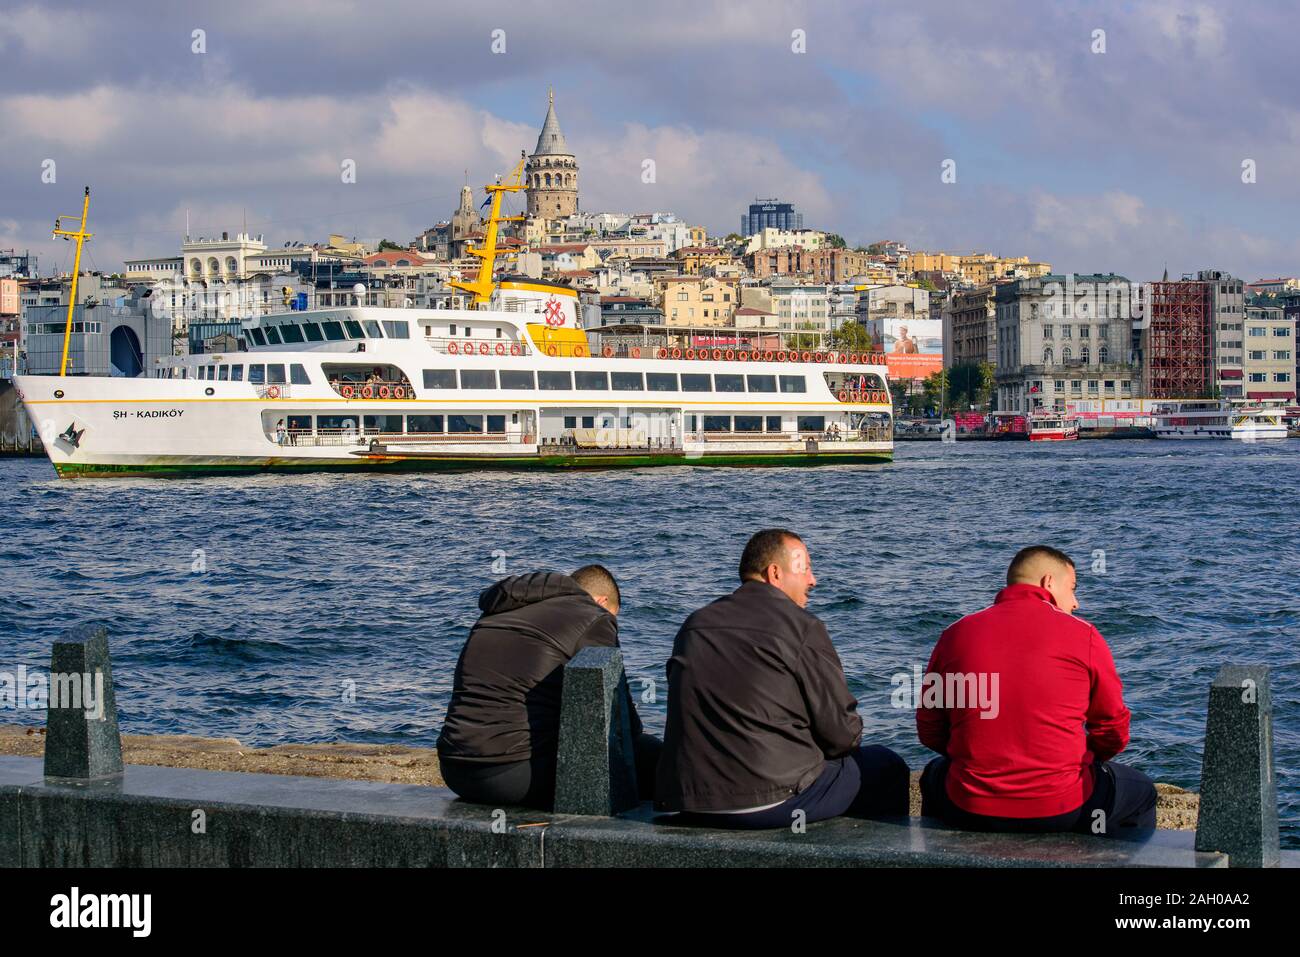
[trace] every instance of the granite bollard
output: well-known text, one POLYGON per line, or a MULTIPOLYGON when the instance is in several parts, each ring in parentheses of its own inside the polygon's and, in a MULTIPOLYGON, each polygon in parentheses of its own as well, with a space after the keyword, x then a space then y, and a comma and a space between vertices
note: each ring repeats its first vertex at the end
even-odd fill
POLYGON ((44 764, 44 775, 51 780, 88 781, 117 778, 123 773, 123 765, 107 635, 103 626, 81 625, 54 642, 50 668, 44 764))
POLYGON ((1207 713, 1201 784, 1201 799, 1195 845, 1197 850, 1227 853, 1230 867, 1274 867, 1280 865, 1280 853, 1276 779, 1273 762, 1273 740, 1269 669, 1261 665, 1224 665, 1211 686, 1207 713))
POLYGON ((580 651, 564 668, 554 809, 556 813, 611 816, 631 808, 639 803, 626 681, 620 649, 588 647, 580 651))

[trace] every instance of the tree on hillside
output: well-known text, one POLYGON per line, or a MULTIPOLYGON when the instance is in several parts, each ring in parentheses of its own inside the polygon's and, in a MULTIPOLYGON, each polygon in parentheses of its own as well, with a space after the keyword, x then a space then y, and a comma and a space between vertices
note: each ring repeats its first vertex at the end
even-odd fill
POLYGON ((381 239, 377 248, 378 253, 386 250, 399 251, 405 251, 406 247, 395 243, 386 239, 381 239))
POLYGON ((847 244, 843 237, 838 234, 832 233, 827 233, 825 239, 826 245, 831 248, 835 248, 842 249, 847 248, 847 244))
POLYGON ((867 328, 854 320, 847 320, 831 333, 829 339, 829 344, 831 348, 844 352, 871 352, 873 343, 872 337, 867 328))

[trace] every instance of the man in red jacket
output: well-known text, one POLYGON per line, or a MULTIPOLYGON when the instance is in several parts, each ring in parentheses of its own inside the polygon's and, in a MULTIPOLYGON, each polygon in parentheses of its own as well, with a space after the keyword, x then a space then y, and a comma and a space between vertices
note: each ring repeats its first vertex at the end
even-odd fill
POLYGON ((944 630, 931 656, 916 716, 920 742, 941 756, 931 761, 921 776, 922 813, 965 829, 991 831, 1075 831, 1123 837, 1155 828, 1156 791, 1149 777, 1110 760, 1128 744, 1130 716, 1109 648, 1095 626, 1074 616, 1076 575, 1072 559, 1054 548, 1038 545, 1020 550, 1007 571, 1007 584, 990 607, 965 617, 944 630))

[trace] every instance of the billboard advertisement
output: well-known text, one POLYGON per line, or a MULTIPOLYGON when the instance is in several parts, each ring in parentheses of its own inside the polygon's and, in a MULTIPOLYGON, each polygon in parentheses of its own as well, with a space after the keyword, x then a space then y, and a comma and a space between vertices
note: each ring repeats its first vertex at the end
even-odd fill
POLYGON ((891 379, 923 379, 943 369, 943 354, 942 321, 938 319, 887 316, 872 321, 870 331, 883 347, 891 379))

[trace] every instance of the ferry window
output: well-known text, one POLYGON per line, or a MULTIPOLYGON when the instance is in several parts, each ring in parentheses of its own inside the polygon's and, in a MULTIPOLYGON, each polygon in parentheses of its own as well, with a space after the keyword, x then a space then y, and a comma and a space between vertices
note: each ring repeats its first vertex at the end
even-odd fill
POLYGON ((365 322, 365 330, 367 335, 372 338, 382 338, 383 336, 378 321, 367 319, 365 322))
POLYGON ((538 386, 540 390, 572 390, 572 383, 569 371, 539 371, 538 376, 538 386))
POLYGON ((576 428, 577 426, 577 416, 565 416, 563 420, 563 427, 567 429, 576 428))
POLYGON ((256 345, 263 346, 267 345, 267 341, 261 330, 257 328, 251 328, 247 330, 256 345))
POLYGON ((291 383, 297 385, 309 385, 311 381, 305 368, 302 364, 294 364, 290 365, 290 373, 291 383))
POLYGON ((503 332, 501 327, 496 327, 496 337, 499 339, 503 337, 503 332))
POLYGON ((461 369, 460 374, 460 380, 461 388, 468 389, 495 389, 497 386, 495 370, 461 369))
POLYGON ((483 415, 450 414, 448 418, 448 433, 483 433, 483 415))
POLYGON ((317 416, 316 423, 318 432, 336 431, 345 432, 355 432, 357 428, 357 421, 354 416, 340 415, 323 415, 317 416))
POLYGON ((455 323, 451 323, 449 327, 449 335, 453 336, 456 335, 457 327, 455 323))
POLYGON ((658 373, 652 372, 646 374, 647 384, 649 391, 660 391, 675 392, 678 388, 677 377, 676 373, 658 373))
POLYGON ((424 369, 423 374, 424 389, 456 389, 456 369, 424 369))
POLYGON ((766 417, 766 430, 769 432, 781 432, 782 428, 782 421, 780 415, 771 415, 766 417))
POLYGON ((734 416, 734 431, 739 432, 762 432, 763 420, 762 416, 752 415, 734 416))
POLYGON ((641 372, 622 372, 614 371, 612 375, 612 386, 614 391, 640 391, 644 390, 641 372))
POLYGON ((575 375, 575 385, 577 390, 608 390, 609 386, 607 372, 577 371, 575 375))
POLYGON ((312 417, 309 415, 291 415, 287 417, 287 427, 289 432, 300 434, 310 434, 312 431, 312 417))
POLYGON ((383 320, 383 326, 388 338, 399 339, 410 339, 409 323, 407 321, 383 320))
POLYGON ((268 364, 267 369, 267 384, 278 385, 286 383, 285 372, 285 368, 283 364, 268 364))
POLYGON ((777 390, 776 375, 747 375, 748 385, 748 391, 752 392, 775 393, 777 390))
POLYGON ((251 364, 249 368, 248 382, 255 384, 261 384, 265 382, 265 366, 262 364, 251 364))
POLYGON ((813 431, 819 432, 824 431, 825 425, 825 416, 797 416, 797 429, 802 432, 813 431))
POLYGON ((302 327, 307 341, 314 342, 318 342, 323 341, 323 336, 319 324, 312 322, 303 322, 302 327))
POLYGON ((486 417, 487 421, 487 433, 505 433, 505 415, 491 414, 486 417))
POLYGON ((225 365, 221 365, 218 369, 218 379, 221 381, 228 381, 229 375, 229 367, 225 365))
POLYGON ((780 391, 783 393, 806 393, 807 389, 805 377, 800 375, 782 375, 779 377, 780 383, 780 391))
POLYGON ((342 325, 336 321, 323 321, 321 325, 327 341, 339 341, 345 339, 342 325))
POLYGON ((595 428, 595 421, 594 416, 582 416, 582 427, 586 429, 595 428))
POLYGON ((243 364, 236 364, 231 366, 230 379, 232 381, 242 381, 243 375, 243 364))
POLYGON ((711 377, 707 374, 701 374, 681 373, 681 391, 686 392, 707 392, 711 391, 711 377))
POLYGON ((301 328, 295 324, 288 324, 280 327, 279 330, 285 343, 300 343, 304 342, 304 337, 301 328))
POLYGON ((708 415, 703 416, 704 431, 709 432, 726 432, 730 431, 730 416, 708 415))
POLYGON ((500 388, 505 389, 514 389, 531 390, 535 388, 533 372, 529 370, 500 370, 500 388))
POLYGON ((358 339, 365 338, 365 334, 359 322, 351 319, 345 319, 343 324, 349 338, 358 339))
POLYGON ((365 415, 363 420, 364 429, 384 433, 401 433, 403 417, 399 415, 365 415))
POLYGON ((407 433, 441 433, 445 431, 443 415, 408 415, 407 420, 407 433))
POLYGON ((268 326, 265 330, 265 335, 269 344, 282 344, 282 341, 278 331, 275 326, 268 326))
POLYGON ((716 391, 732 393, 745 391, 745 376, 738 374, 718 374, 714 376, 716 387, 716 391))

